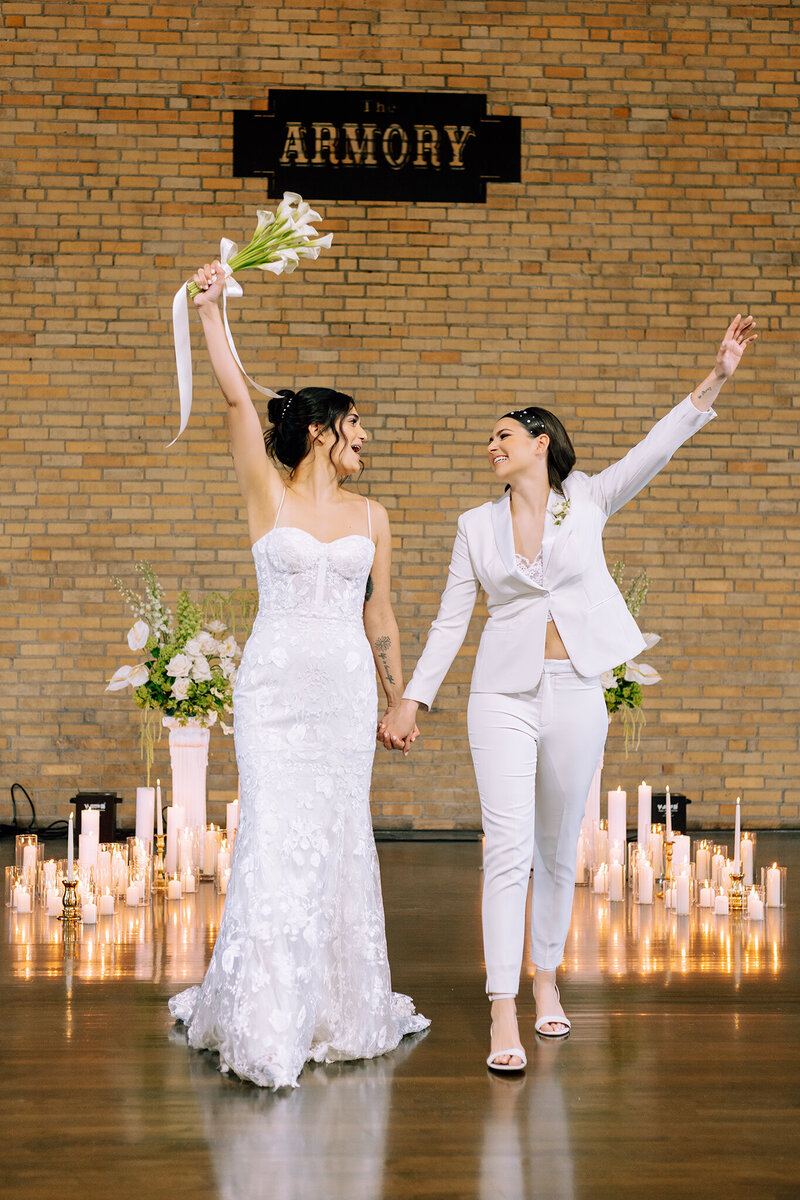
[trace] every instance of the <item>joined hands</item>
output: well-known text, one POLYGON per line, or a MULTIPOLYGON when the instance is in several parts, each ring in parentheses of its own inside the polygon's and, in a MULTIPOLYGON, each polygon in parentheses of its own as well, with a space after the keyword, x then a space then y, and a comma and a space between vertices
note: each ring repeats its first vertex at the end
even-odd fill
POLYGON ((417 702, 409 700, 401 700, 395 705, 390 705, 378 725, 377 739, 388 750, 402 750, 404 756, 408 755, 411 747, 420 735, 416 722, 417 702))

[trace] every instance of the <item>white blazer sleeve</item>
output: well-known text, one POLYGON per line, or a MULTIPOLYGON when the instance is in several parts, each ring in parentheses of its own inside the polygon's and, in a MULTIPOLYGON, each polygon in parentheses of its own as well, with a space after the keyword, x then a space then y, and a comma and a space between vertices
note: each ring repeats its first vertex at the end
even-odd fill
POLYGON ((587 478, 588 486, 594 500, 608 517, 620 509, 655 477, 682 444, 717 415, 713 410, 699 411, 693 403, 690 394, 654 425, 643 440, 636 445, 620 460, 597 474, 587 478))
POLYGON ((459 516, 447 583, 441 598, 438 614, 431 626, 424 649, 404 694, 404 698, 414 700, 429 708, 465 638, 477 595, 478 581, 475 575, 469 553, 466 534, 459 516))

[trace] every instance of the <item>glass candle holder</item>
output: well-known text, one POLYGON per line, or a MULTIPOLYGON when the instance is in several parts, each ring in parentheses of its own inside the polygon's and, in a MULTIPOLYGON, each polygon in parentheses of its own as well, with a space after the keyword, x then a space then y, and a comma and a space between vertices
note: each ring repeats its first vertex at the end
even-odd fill
POLYGON ((201 830, 196 827, 189 828, 185 827, 179 830, 177 849, 177 870, 181 876, 191 874, 197 876, 200 853, 200 844, 201 830))
POLYGON ((711 879, 711 867, 712 843, 707 840, 701 840, 695 843, 695 877, 699 880, 711 879))
POLYGON ((211 880, 215 879, 217 857, 222 841, 222 830, 211 823, 206 830, 201 830, 200 854, 199 859, 200 877, 204 880, 211 880))
POLYGON ((34 898, 34 884, 25 883, 25 873, 20 871, 20 875, 11 892, 11 899, 10 908, 19 915, 26 915, 33 912, 34 898))
POLYGON ((187 870, 182 872, 180 877, 181 883, 182 898, 196 894, 197 890, 198 878, 196 867, 191 870, 187 870))
POLYGON ((110 889, 115 898, 124 900, 128 882, 128 852, 127 847, 120 844, 115 844, 112 850, 111 861, 111 882, 110 889))
POLYGON ((607 896, 609 889, 609 871, 607 863, 603 862, 598 865, 594 872, 592 882, 592 892, 596 895, 607 896))
POLYGON ((755 884, 755 867, 757 835, 750 831, 742 833, 740 843, 740 855, 741 869, 744 875, 743 884, 747 890, 755 884))
POLYGON ((609 852, 609 842, 607 820, 603 819, 599 823, 597 834, 597 840, 595 862, 596 867, 608 862, 609 852))
POLYGON ((761 884, 767 908, 785 908, 786 886, 786 867, 779 866, 775 861, 771 866, 761 869, 761 884))
POLYGON ((14 889, 21 881, 21 870, 15 865, 10 865, 5 867, 4 872, 4 901, 5 907, 12 907, 14 900, 14 889))
POLYGON ((581 833, 578 839, 576 851, 576 886, 586 886, 590 879, 592 855, 591 839, 585 833, 581 833))
POLYGON ((39 844, 37 834, 22 834, 15 837, 15 865, 20 871, 21 877, 27 886, 34 888, 36 881, 36 871, 42 848, 39 844))
POLYGON ((634 858, 632 866, 632 878, 633 898, 635 903, 645 905, 652 905, 655 891, 655 874, 650 856, 640 851, 634 858))
POLYGON ((100 893, 112 887, 112 869, 113 857, 116 847, 116 843, 99 843, 96 864, 94 875, 96 890, 100 893))
POLYGON ((37 867, 36 886, 37 903, 46 904, 47 889, 60 886, 58 863, 56 859, 40 860, 37 867))
POLYGON ((664 870, 664 855, 663 851, 664 837, 664 826, 660 824, 651 824, 649 843, 649 851, 655 878, 659 879, 663 878, 664 870))

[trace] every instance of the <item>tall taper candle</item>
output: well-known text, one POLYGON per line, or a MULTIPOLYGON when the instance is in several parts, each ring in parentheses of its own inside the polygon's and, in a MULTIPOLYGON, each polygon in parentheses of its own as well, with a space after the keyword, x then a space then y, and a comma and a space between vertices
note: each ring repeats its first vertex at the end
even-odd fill
POLYGON ((74 882, 74 831, 73 814, 70 812, 68 832, 68 844, 67 848, 68 854, 68 865, 67 882, 74 882))
POLYGON ((163 836, 163 823, 162 804, 160 779, 157 779, 156 798, 156 831, 158 836, 163 836))
POLYGON ((627 821, 626 806, 627 794, 618 786, 617 790, 608 792, 608 842, 610 849, 617 841, 621 849, 620 862, 624 861, 627 836, 627 821))
POLYGON ((735 818, 734 849, 734 873, 738 874, 741 869, 741 831, 740 808, 740 797, 737 797, 736 803, 735 818))
POLYGON ((665 794, 665 824, 666 828, 665 833, 665 841, 670 843, 673 839, 670 787, 666 785, 665 794))

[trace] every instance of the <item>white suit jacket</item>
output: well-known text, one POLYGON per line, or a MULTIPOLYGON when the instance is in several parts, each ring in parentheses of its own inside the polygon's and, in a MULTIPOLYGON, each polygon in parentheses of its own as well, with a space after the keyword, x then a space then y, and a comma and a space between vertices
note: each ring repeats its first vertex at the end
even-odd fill
POLYGON ((459 516, 448 580, 425 647, 403 696, 429 707, 465 638, 479 586, 486 592, 489 614, 481 638, 471 682, 471 692, 515 693, 535 689, 542 673, 548 611, 552 616, 573 666, 581 676, 594 677, 643 651, 645 642, 607 568, 602 548, 602 534, 607 519, 643 489, 687 439, 716 416, 715 411, 700 412, 688 396, 653 426, 645 438, 616 463, 594 476, 573 470, 563 482, 564 497, 570 502, 558 524, 552 510, 564 512, 564 499, 551 491, 545 523, 544 587, 538 587, 516 567, 509 493, 459 516))

